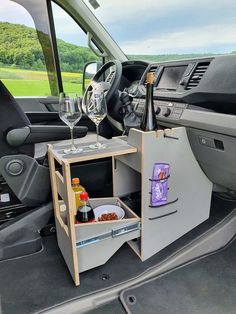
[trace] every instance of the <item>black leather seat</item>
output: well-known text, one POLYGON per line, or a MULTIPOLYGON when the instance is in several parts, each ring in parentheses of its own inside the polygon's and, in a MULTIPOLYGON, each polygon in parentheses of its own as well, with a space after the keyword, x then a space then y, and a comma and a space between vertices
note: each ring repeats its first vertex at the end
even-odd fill
MULTIPOLYGON (((35 252, 41 248, 41 238, 39 235, 39 230, 46 225, 52 213, 53 206, 51 200, 49 171, 48 167, 42 164, 42 157, 39 161, 35 157, 35 144, 42 142, 46 142, 66 139, 70 139, 70 132, 67 126, 32 125, 26 115, 8 90, 0 80, 0 177, 4 177, 1 181, 10 188, 21 203, 28 208, 27 212, 5 223, 0 226, 0 260, 18 256, 35 252)), ((86 135, 87 131, 87 127, 75 127, 74 133, 76 137, 82 137, 86 135)), ((0 210, 3 208, 0 197, 0 210)), ((9 211, 12 211, 11 206, 7 206, 9 211)))
POLYGON ((0 154, 0 158, 3 156, 23 153, 33 157, 34 150, 34 146, 31 144, 20 146, 12 146, 7 142, 6 137, 8 132, 14 129, 26 127, 30 125, 30 121, 21 109, 13 97, 1 81, 0 82, 0 148, 1 146, 0 154))
MULTIPOLYGON (((28 206, 33 207, 45 203, 48 199, 48 195, 50 191, 50 184, 48 168, 41 165, 43 158, 35 159, 35 144, 42 142, 46 142, 66 139, 70 138, 70 132, 68 126, 51 125, 32 125, 24 112, 11 94, 0 80, 0 169, 0 173, 22 203, 28 206), (42 193, 38 193, 39 186, 43 187, 42 193)), ((86 135, 87 131, 87 127, 75 127, 75 137, 82 137, 86 135)))

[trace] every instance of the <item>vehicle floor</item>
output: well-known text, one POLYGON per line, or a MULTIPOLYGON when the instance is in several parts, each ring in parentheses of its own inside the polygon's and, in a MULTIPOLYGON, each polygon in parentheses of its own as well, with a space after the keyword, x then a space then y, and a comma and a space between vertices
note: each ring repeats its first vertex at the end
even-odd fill
POLYGON ((219 251, 197 260, 180 268, 178 268, 162 276, 157 277, 153 279, 145 281, 140 284, 127 289, 121 293, 121 300, 127 312, 131 314, 141 314, 145 313, 152 314, 172 314, 176 313, 187 314, 236 314, 236 308, 236 238, 228 245, 219 251))
POLYGON ((213 196, 212 202, 211 215, 209 219, 181 238, 146 261, 141 262, 131 248, 126 244, 104 265, 80 274, 81 284, 76 288, 57 245, 56 236, 50 236, 43 239, 44 245, 43 250, 32 255, 10 260, 0 262, 0 290, 2 313, 8 313, 13 314, 17 313, 25 314, 37 312, 58 304, 80 297, 86 294, 93 293, 99 290, 108 288, 134 278, 150 268, 156 265, 188 243, 196 237, 219 222, 231 212, 236 206, 235 202, 226 202, 213 196))
MULTIPOLYGON (((125 314, 127 313, 119 299, 116 299, 111 302, 104 304, 104 305, 94 309, 86 313, 87 314, 125 314)), ((148 314, 146 310, 144 313, 148 314)))

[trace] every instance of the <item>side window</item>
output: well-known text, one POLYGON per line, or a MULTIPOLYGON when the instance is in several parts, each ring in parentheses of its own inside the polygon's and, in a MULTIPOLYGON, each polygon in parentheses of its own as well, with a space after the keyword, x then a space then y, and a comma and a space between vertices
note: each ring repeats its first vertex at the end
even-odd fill
POLYGON ((92 51, 87 44, 87 37, 85 33, 81 28, 68 13, 64 11, 61 7, 52 2, 52 6, 57 43, 61 71, 62 73, 62 80, 64 92, 75 92, 80 95, 82 95, 82 81, 83 69, 85 64, 90 61, 98 61, 99 59, 92 51))
POLYGON ((0 9, 0 78, 14 96, 47 96, 51 95, 48 76, 46 69, 44 55, 40 44, 32 17, 24 7, 10 0, 1 0, 0 9))

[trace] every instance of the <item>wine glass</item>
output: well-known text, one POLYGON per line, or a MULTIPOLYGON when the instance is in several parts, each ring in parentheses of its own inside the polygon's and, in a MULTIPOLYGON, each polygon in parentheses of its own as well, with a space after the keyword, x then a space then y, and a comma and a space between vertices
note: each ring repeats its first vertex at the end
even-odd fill
POLYGON ((60 93, 59 102, 60 107, 59 112, 59 116, 60 118, 65 124, 69 126, 71 134, 71 147, 68 149, 64 149, 64 153, 68 154, 72 154, 79 153, 83 151, 81 148, 76 148, 74 144, 73 129, 76 123, 81 119, 82 115, 82 109, 81 107, 82 103, 82 99, 75 94, 76 93, 71 93, 67 95, 64 93, 60 93))
POLYGON ((87 92, 87 96, 85 102, 85 112, 90 119, 95 123, 97 136, 96 143, 89 146, 90 148, 95 149, 101 149, 106 147, 106 145, 99 142, 99 125, 104 118, 106 117, 107 113, 107 107, 104 92, 94 90, 96 91, 92 92, 92 91, 87 92))

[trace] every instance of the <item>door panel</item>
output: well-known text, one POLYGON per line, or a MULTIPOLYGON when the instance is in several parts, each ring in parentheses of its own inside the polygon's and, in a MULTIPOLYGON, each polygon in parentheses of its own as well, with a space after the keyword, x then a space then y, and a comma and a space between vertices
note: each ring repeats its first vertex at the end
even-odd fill
POLYGON ((51 97, 44 98, 38 97, 21 97, 17 98, 16 96, 16 99, 19 105, 20 105, 24 112, 41 112, 56 111, 54 110, 50 110, 50 105, 58 104, 58 97, 51 96, 51 97))

